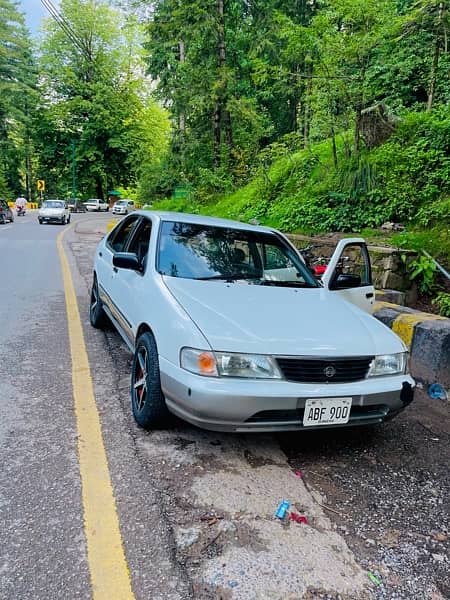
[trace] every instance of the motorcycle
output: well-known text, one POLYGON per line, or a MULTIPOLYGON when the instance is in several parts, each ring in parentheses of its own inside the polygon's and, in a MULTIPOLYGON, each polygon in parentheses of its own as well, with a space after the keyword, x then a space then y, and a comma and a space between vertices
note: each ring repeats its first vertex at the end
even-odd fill
POLYGON ((16 208, 16 212, 17 216, 25 216, 26 212, 26 210, 25 206, 17 206, 16 208))

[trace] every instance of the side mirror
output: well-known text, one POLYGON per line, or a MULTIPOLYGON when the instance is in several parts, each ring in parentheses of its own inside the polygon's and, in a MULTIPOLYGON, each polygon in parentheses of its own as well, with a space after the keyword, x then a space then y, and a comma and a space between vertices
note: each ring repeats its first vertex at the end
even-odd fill
POLYGON ((115 267, 137 271, 142 271, 142 266, 139 261, 137 255, 134 253, 122 252, 118 252, 113 255, 113 264, 115 267))
POLYGON ((349 274, 339 274, 335 281, 332 289, 339 289, 356 288, 361 286, 361 278, 359 275, 349 274))

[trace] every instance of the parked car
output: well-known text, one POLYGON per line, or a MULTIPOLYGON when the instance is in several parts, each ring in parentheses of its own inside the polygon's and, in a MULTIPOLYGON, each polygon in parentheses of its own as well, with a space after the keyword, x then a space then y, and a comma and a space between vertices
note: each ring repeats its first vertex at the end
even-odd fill
POLYGON ((59 223, 63 225, 70 222, 70 214, 67 203, 63 200, 55 199, 51 199, 43 202, 38 212, 38 220, 40 224, 47 223, 59 223))
POLYGON ((137 210, 120 221, 99 244, 95 256, 90 305, 90 324, 100 329, 110 320, 134 355, 131 380, 131 405, 137 424, 147 429, 163 424, 170 412, 201 428, 219 431, 284 431, 379 423, 395 416, 413 400, 414 381, 408 373, 406 346, 392 331, 371 315, 374 299, 369 255, 363 238, 349 238, 339 242, 321 282, 317 280, 305 264, 300 254, 280 232, 269 228, 194 215, 137 210))
POLYGON ((135 210, 135 206, 134 201, 126 199, 123 199, 118 201, 114 204, 112 209, 112 213, 115 214, 125 215, 135 210))
POLYGON ((88 211, 98 211, 96 212, 105 211, 105 212, 109 211, 109 204, 103 200, 101 199, 91 199, 85 202, 84 201, 84 205, 88 211))
POLYGON ((86 212, 87 210, 84 204, 81 200, 74 198, 70 198, 67 202, 69 210, 72 213, 77 213, 86 212))
POLYGON ((2 199, 0 199, 0 224, 4 224, 8 221, 12 222, 14 221, 14 217, 13 212, 6 201, 2 199))

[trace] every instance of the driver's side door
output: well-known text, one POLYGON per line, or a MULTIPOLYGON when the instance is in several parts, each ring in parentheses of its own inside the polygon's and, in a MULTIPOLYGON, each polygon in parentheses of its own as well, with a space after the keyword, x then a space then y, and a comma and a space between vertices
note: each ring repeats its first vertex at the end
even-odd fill
POLYGON ((368 251, 364 238, 347 238, 339 242, 322 277, 322 283, 330 292, 338 294, 368 313, 372 313, 374 309, 375 291, 372 281, 371 265, 368 251))

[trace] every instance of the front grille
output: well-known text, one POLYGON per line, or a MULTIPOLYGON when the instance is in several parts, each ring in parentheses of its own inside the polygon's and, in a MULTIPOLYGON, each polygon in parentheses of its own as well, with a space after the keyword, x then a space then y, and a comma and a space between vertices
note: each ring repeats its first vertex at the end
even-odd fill
MULTIPOLYGON (((256 423, 260 424, 269 423, 288 423, 302 425, 304 414, 304 408, 299 409, 283 410, 267 410, 256 413, 246 420, 246 423, 256 423)), ((386 418, 389 413, 389 406, 382 404, 377 405, 361 406, 352 406, 349 420, 349 424, 356 424, 360 422, 378 421, 386 418)))
POLYGON ((370 364, 374 357, 372 356, 364 357, 330 358, 318 359, 277 357, 277 363, 285 378, 289 381, 308 383, 343 383, 352 382, 364 379, 366 377, 370 364))

